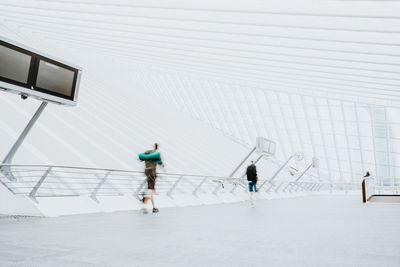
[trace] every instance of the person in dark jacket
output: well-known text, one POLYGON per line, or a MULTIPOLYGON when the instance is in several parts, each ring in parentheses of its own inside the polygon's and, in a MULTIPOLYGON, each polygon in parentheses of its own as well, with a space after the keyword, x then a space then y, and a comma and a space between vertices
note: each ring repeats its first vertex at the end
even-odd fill
POLYGON ((252 206, 254 205, 253 198, 254 191, 255 192, 257 192, 257 188, 256 186, 258 179, 256 165, 255 167, 254 161, 251 161, 251 163, 247 168, 246 173, 249 187, 250 197, 250 201, 252 206))

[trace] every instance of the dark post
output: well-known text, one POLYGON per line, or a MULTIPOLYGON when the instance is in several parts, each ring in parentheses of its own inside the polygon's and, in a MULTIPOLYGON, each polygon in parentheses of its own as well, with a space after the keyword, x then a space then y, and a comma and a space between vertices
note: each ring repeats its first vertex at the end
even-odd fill
POLYGON ((365 179, 363 179, 362 184, 362 191, 363 203, 366 203, 366 196, 365 183, 365 179))

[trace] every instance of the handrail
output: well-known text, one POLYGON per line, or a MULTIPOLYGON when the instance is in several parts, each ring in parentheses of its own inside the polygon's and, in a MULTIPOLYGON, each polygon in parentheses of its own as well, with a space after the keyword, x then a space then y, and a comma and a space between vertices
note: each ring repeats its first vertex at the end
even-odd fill
POLYGON ((400 185, 393 184, 389 185, 378 185, 376 180, 375 177, 371 176, 363 179, 363 185, 362 183, 363 193, 363 202, 365 203, 369 201, 373 196, 380 195, 399 195, 400 189, 400 185))
MULTIPOLYGON (((143 171, 106 168, 83 167, 60 165, 54 165, 42 164, 38 165, 30 164, 0 164, 0 167, 7 167, 7 170, 13 173, 15 180, 9 180, 7 175, 0 175, 0 183, 4 185, 9 191, 16 195, 24 195, 30 197, 33 201, 38 202, 38 198, 43 197, 86 196, 90 196, 93 201, 99 203, 101 199, 100 196, 114 196, 129 195, 135 197, 139 200, 145 189, 146 179, 143 171)), ((188 194, 198 197, 202 194, 211 194, 218 195, 223 193, 234 194, 232 195, 247 193, 248 189, 246 185, 246 180, 239 177, 233 177, 191 174, 158 172, 159 179, 156 185, 156 190, 174 200, 174 194, 188 194)), ((279 184, 272 183, 264 193, 283 192, 290 193, 312 192, 321 190, 322 183, 313 181, 314 179, 300 182, 288 181, 281 179, 279 184), (289 192, 284 190, 289 187, 289 192)), ((261 183, 265 179, 260 179, 261 183)))
MULTIPOLYGON (((135 170, 131 170, 113 169, 105 168, 83 167, 77 166, 55 165, 47 165, 39 164, 41 165, 25 164, 0 164, 0 167, 7 167, 5 166, 14 167, 41 167, 50 168, 48 167, 57 168, 74 169, 89 170, 106 171, 117 172, 138 173, 143 174, 143 171, 135 170)), ((173 173, 170 173, 156 172, 160 175, 179 176, 185 175, 183 176, 200 177, 212 178, 225 179, 240 179, 240 177, 217 176, 208 175, 192 174, 173 173)))

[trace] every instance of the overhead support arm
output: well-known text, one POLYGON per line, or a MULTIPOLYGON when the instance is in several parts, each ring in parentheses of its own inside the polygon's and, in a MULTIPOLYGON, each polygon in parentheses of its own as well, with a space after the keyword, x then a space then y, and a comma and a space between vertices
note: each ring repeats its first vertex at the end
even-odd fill
MULTIPOLYGON (((26 126, 12 147, 2 162, 2 164, 11 164, 14 156, 18 150, 24 140, 30 131, 33 127, 35 123, 38 119, 47 105, 47 102, 43 101, 36 111, 35 113, 26 126)), ((0 172, 2 172, 10 181, 14 181, 16 180, 11 170, 10 166, 3 166, 1 167, 0 168, 0 172)))
POLYGON ((259 190, 264 186, 266 182, 268 182, 272 183, 272 182, 278 175, 288 164, 290 161, 296 154, 295 154, 291 156, 290 156, 282 166, 281 164, 281 166, 274 174, 271 178, 264 181, 258 189, 259 190))
MULTIPOLYGON (((257 154, 261 154, 256 161, 257 162, 264 156, 273 156, 275 153, 276 148, 276 144, 275 142, 270 140, 263 137, 257 137, 256 140, 256 146, 252 148, 250 152, 241 162, 234 170, 229 176, 229 177, 233 177, 236 173, 251 155, 255 152, 257 152, 257 154)), ((242 179, 244 176, 243 174, 242 179)))
POLYGON ((234 175, 246 161, 252 154, 256 149, 256 145, 250 152, 242 161, 229 176, 229 177, 233 177, 234 175))
POLYGON ((310 164, 300 175, 295 181, 296 182, 298 182, 307 172, 307 171, 313 167, 313 164, 310 164))
POLYGON ((315 157, 313 157, 312 162, 299 176, 295 181, 296 183, 312 168, 318 168, 319 164, 319 159, 315 157))

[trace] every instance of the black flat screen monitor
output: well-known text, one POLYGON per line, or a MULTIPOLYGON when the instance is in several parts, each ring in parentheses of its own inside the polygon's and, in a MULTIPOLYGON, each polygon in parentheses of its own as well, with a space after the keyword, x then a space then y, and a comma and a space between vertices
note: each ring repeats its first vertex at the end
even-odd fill
POLYGON ((76 69, 58 62, 37 55, 35 66, 36 73, 34 86, 34 90, 35 90, 72 100, 74 99, 76 81, 78 73, 78 69, 76 69))
POLYGON ((18 45, 12 41, 0 40, 0 82, 1 88, 17 94, 28 96, 32 96, 45 101, 52 101, 56 103, 68 105, 75 105, 77 97, 81 70, 78 68, 60 60, 45 55, 28 48, 22 45, 18 45))
POLYGON ((0 80, 21 86, 28 87, 29 89, 30 77, 30 72, 31 72, 34 60, 34 54, 30 52, 2 41, 0 41, 0 80))

